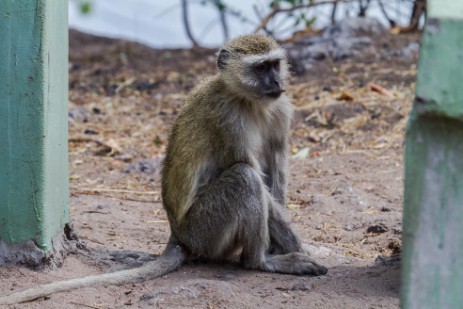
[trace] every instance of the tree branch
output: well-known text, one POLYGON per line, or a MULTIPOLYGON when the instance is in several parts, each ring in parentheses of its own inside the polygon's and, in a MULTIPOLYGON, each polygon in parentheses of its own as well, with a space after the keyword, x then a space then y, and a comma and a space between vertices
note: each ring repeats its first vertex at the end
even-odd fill
POLYGON ((199 45, 192 33, 191 30, 188 17, 188 5, 187 0, 183 0, 181 1, 182 7, 182 14, 183 22, 187 36, 192 43, 193 45, 193 47, 198 47, 199 45))
POLYGON ((415 0, 410 20, 409 31, 414 31, 418 29, 419 21, 422 14, 425 13, 426 7, 426 0, 415 0))
POLYGON ((333 5, 330 18, 331 18, 331 23, 334 24, 336 20, 336 14, 338 2, 334 2, 336 3, 333 3, 333 5))
POLYGON ((225 10, 218 8, 219 12, 220 22, 221 22, 224 38, 225 42, 226 41, 229 39, 229 34, 228 23, 227 25, 225 10))
POLYGON ((286 8, 277 7, 273 8, 271 12, 266 15, 262 20, 259 25, 254 31, 255 33, 265 28, 272 18, 281 13, 290 12, 292 12, 301 9, 309 8, 317 6, 329 4, 333 4, 341 2, 346 3, 359 1, 357 0, 326 0, 328 1, 323 1, 296 5, 286 8))
POLYGON ((392 19, 389 16, 389 15, 384 7, 382 0, 378 0, 378 3, 381 11, 384 16, 388 21, 391 27, 392 27, 396 26, 396 22, 392 19))

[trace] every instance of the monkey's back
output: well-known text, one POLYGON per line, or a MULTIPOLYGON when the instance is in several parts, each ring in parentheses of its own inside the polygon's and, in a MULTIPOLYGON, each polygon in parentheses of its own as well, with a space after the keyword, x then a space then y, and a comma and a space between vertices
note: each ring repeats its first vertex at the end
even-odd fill
POLYGON ((187 211, 196 193, 194 189, 198 186, 198 173, 203 175, 206 170, 213 173, 212 169, 216 169, 211 159, 214 151, 214 140, 221 139, 217 134, 217 110, 214 106, 214 102, 224 101, 221 95, 223 86, 218 77, 214 76, 207 79, 198 85, 187 98, 185 104, 180 111, 170 134, 162 171, 162 191, 163 205, 168 215, 172 229, 177 225, 187 211), (217 94, 211 97, 210 93, 217 94))

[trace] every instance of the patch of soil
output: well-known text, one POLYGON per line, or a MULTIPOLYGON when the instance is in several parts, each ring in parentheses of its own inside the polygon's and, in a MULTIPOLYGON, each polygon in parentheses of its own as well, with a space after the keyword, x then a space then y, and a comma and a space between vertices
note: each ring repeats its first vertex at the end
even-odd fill
MULTIPOLYGON (((130 306, 144 308, 395 308, 399 307, 400 263, 390 257, 401 252, 401 237, 403 165, 402 155, 405 124, 413 97, 416 66, 416 57, 382 57, 372 54, 344 59, 334 63, 329 60, 316 62, 303 76, 294 77, 289 90, 293 94, 294 112, 291 145, 290 178, 287 209, 288 217, 314 256, 329 268, 328 275, 319 277, 301 277, 244 270, 237 265, 195 262, 161 278, 140 283, 84 289, 54 295, 12 308, 119 308, 130 306), (373 91, 366 85, 370 82, 386 87, 394 96, 383 95, 373 91)), ((69 150, 71 193, 71 214, 75 230, 87 247, 68 257, 62 268, 39 272, 10 265, 3 266, 1 271, 0 290, 5 294, 44 283, 137 266, 161 253, 169 237, 169 226, 160 201, 160 185, 159 166, 164 154, 169 129, 187 93, 198 81, 215 72, 215 50, 154 50, 138 44, 96 37, 70 31, 70 57, 69 150)), ((399 48, 420 40, 417 35, 388 35, 374 41, 378 46, 387 42, 389 48, 399 48)))

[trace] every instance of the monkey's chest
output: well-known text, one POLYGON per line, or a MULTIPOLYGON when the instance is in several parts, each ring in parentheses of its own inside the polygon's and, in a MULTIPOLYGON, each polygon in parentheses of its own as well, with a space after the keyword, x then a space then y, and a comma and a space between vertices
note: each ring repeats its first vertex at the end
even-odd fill
POLYGON ((247 158, 249 162, 256 170, 263 171, 267 168, 270 163, 269 161, 273 154, 271 153, 273 152, 271 142, 274 138, 271 131, 269 127, 257 126, 255 125, 248 128, 248 133, 242 140, 244 149, 247 149, 246 154, 247 158))

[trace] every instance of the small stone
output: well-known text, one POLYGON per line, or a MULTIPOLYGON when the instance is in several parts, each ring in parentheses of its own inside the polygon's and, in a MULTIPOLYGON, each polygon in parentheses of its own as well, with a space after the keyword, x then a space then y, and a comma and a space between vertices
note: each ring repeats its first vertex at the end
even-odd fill
POLYGON ((236 279, 236 275, 229 273, 231 274, 226 274, 221 277, 222 280, 224 281, 228 281, 236 279))
POLYGON ((98 133, 96 130, 92 129, 85 129, 84 134, 91 135, 97 135, 98 133))
POLYGON ((332 92, 332 90, 331 86, 323 86, 322 91, 328 92, 332 92))
POLYGON ((162 158, 147 158, 134 163, 127 167, 123 169, 124 174, 125 173, 133 173, 154 174, 158 174, 160 171, 162 158))
POLYGON ((309 289, 305 283, 300 282, 295 284, 294 284, 292 288, 291 289, 291 290, 296 291, 305 291, 309 290, 309 289))
POLYGON ((140 296, 140 301, 144 301, 149 300, 154 298, 154 295, 150 293, 146 293, 140 296))
POLYGON ((379 234, 387 232, 388 230, 387 226, 386 226, 383 224, 377 224, 379 225, 374 225, 367 228, 367 233, 372 233, 379 234))

